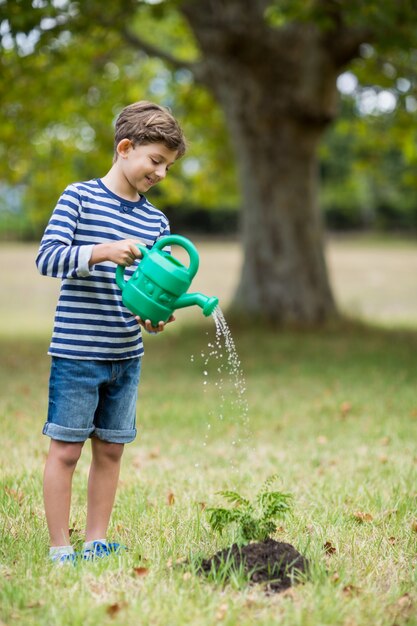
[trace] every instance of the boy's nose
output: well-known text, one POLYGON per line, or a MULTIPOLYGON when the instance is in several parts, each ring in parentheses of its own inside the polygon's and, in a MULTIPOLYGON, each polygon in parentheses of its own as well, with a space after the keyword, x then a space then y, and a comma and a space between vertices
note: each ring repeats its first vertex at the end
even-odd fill
POLYGON ((165 178, 167 171, 166 166, 162 164, 161 164, 156 167, 155 172, 157 175, 159 179, 161 179, 165 178))

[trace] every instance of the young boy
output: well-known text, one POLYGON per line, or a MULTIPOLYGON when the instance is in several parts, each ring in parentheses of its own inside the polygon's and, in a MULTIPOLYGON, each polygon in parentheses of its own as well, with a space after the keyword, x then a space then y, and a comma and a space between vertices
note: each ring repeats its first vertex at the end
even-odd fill
MULTIPOLYGON (((133 441, 136 434, 135 421, 137 392, 143 349, 140 325, 150 332, 164 331, 164 322, 154 329, 149 321, 134 317, 122 304, 120 291, 115 282, 115 265, 132 266, 141 255, 136 244, 140 242, 150 248, 161 236, 169 234, 168 219, 142 195, 164 179, 170 166, 186 152, 183 131, 168 110, 150 102, 142 101, 126 107, 116 120, 113 166, 103 178, 69 185, 62 194, 43 235, 36 263, 41 274, 63 279, 55 317, 53 335, 48 354, 52 355, 48 416, 42 432, 51 438, 44 474, 44 503, 51 544, 50 553, 52 560, 61 563, 75 560, 74 551, 70 544, 69 529, 72 477, 85 440, 91 436, 92 456, 88 483, 86 535, 83 558, 103 557, 124 547, 107 541, 106 536, 117 487, 124 444, 133 441)), ((129 267, 125 272, 127 280, 135 269, 129 267)))

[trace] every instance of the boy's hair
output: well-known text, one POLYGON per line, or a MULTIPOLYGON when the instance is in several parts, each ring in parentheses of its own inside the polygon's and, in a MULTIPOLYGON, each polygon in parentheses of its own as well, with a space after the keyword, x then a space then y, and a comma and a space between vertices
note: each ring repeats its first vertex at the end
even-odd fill
POLYGON ((116 120, 115 131, 115 160, 117 157, 116 147, 121 140, 126 138, 132 141, 133 144, 163 143, 167 148, 178 152, 178 158, 184 155, 186 148, 186 144, 183 132, 179 124, 168 109, 152 102, 144 101, 139 101, 128 106, 123 109, 116 120))

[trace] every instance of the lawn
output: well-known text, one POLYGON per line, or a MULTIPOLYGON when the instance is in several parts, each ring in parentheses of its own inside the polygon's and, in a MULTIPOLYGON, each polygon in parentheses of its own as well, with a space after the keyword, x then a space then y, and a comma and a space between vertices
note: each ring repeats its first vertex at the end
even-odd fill
MULTIPOLYGON (((52 309, 42 313, 51 279, 23 278, 29 266, 22 262, 14 277, 15 326, 10 311, 0 340, 2 393, 0 400, 0 417, 2 429, 1 490, 0 616, 4 624, 41 625, 212 625, 282 624, 286 626, 399 626, 417 624, 417 332, 412 327, 413 293, 406 302, 402 328, 396 328, 389 314, 382 320, 388 328, 352 323, 309 332, 273 331, 232 324, 232 331, 242 365, 247 388, 242 401, 221 359, 213 357, 214 322, 189 312, 160 337, 146 337, 146 354, 139 396, 138 420, 140 433, 136 442, 126 447, 120 486, 111 526, 111 537, 129 545, 130 551, 122 558, 64 568, 53 567, 46 559, 48 545, 41 490, 43 464, 48 443, 40 433, 45 416, 49 361, 46 354, 52 309), (209 529, 204 508, 222 502, 216 492, 233 487, 249 498, 269 475, 279 474, 278 488, 294 494, 294 511, 279 524, 273 538, 292 544, 312 562, 310 579, 282 594, 267 595, 263 588, 246 586, 238 578, 225 585, 212 583, 197 575, 191 563, 233 543, 233 529, 219 537, 209 529)), ((74 480, 74 503, 71 523, 74 546, 80 546, 85 516, 84 502, 90 451, 87 443, 74 480)), ((394 280, 391 290, 383 289, 388 305, 399 288, 394 280)), ((349 283, 360 285, 366 273, 354 271, 349 283)), ((28 248, 12 248, 17 259, 29 258, 28 248)), ((237 269, 238 259, 227 247, 225 259, 237 269)), ((217 294, 215 282, 198 287, 210 294, 217 294)), ((415 249, 399 246, 398 252, 414 255, 415 249)), ((397 250, 385 244, 384 258, 397 250)))

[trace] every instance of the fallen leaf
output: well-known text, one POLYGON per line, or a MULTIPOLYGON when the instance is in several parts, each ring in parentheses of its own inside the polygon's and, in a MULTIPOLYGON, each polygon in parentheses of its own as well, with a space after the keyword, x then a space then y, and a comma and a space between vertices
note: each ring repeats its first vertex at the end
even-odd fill
POLYGON ((222 621, 224 618, 226 614, 228 609, 228 605, 227 604, 223 604, 221 605, 220 605, 217 611, 215 616, 217 621, 222 621))
POLYGON ((347 402, 343 402, 340 406, 340 411, 343 417, 344 417, 350 412, 352 407, 351 403, 347 402))
POLYGON ((115 529, 117 533, 117 534, 121 534, 127 530, 126 526, 121 523, 117 523, 115 529))
POLYGON ((393 545, 395 544, 397 540, 396 539, 394 536, 390 536, 388 539, 388 542, 393 545))
POLYGON ((176 564, 180 565, 181 564, 185 563, 187 559, 187 557, 183 556, 182 557, 178 557, 176 560, 176 564))
POLYGON ((380 455, 379 458, 379 462, 383 464, 386 464, 388 461, 388 456, 386 455, 380 455))
POLYGON ((400 618, 402 624, 406 622, 411 615, 411 613, 415 613, 412 599, 409 593, 405 593, 393 604, 389 607, 389 611, 396 621, 395 620, 394 624, 398 624, 397 619, 400 618))
POLYGON ((413 532, 417 532, 417 520, 413 520, 411 524, 411 529, 413 532))
POLYGON ((336 551, 336 549, 330 541, 326 541, 324 545, 323 546, 324 549, 327 554, 334 554, 336 551))
POLYGON ((373 516, 369 513, 361 512, 362 511, 357 511, 353 513, 353 517, 354 517, 356 521, 361 522, 359 523, 369 522, 373 520, 373 516))
POLYGON ((122 602, 123 603, 116 602, 106 607, 106 612, 109 616, 113 618, 114 617, 126 606, 126 603, 122 602))
POLYGON ((44 604, 44 602, 42 601, 34 601, 32 602, 27 604, 26 607, 27 608, 29 609, 38 608, 42 607, 44 604))
POLYGON ((174 493, 170 492, 167 495, 167 503, 170 507, 171 506, 175 503, 175 497, 174 493))
POLYGON ((409 594, 405 593, 404 595, 400 597, 397 601, 397 604, 400 609, 410 608, 412 605, 412 600, 409 594))
POLYGON ((154 459, 159 457, 160 455, 160 449, 161 448, 157 447, 153 449, 149 452, 149 455, 148 455, 150 459, 154 459))
POLYGON ((192 573, 190 572, 185 572, 183 575, 183 580, 186 581, 190 579, 191 579, 192 575, 192 573))
POLYGON ((149 568, 143 567, 134 567, 133 570, 134 574, 139 577, 143 577, 149 574, 149 568))
POLYGON ((360 592, 360 588, 352 584, 347 584, 342 590, 345 595, 356 595, 360 592))
POLYGON ((206 509, 206 502, 199 502, 200 510, 203 511, 206 509))
POLYGON ((5 488, 5 492, 9 495, 9 497, 16 501, 19 505, 23 503, 24 498, 24 494, 20 491, 10 488, 6 486, 5 488))
POLYGON ((340 574, 337 572, 335 572, 331 577, 331 581, 335 583, 339 581, 340 577, 340 574))

